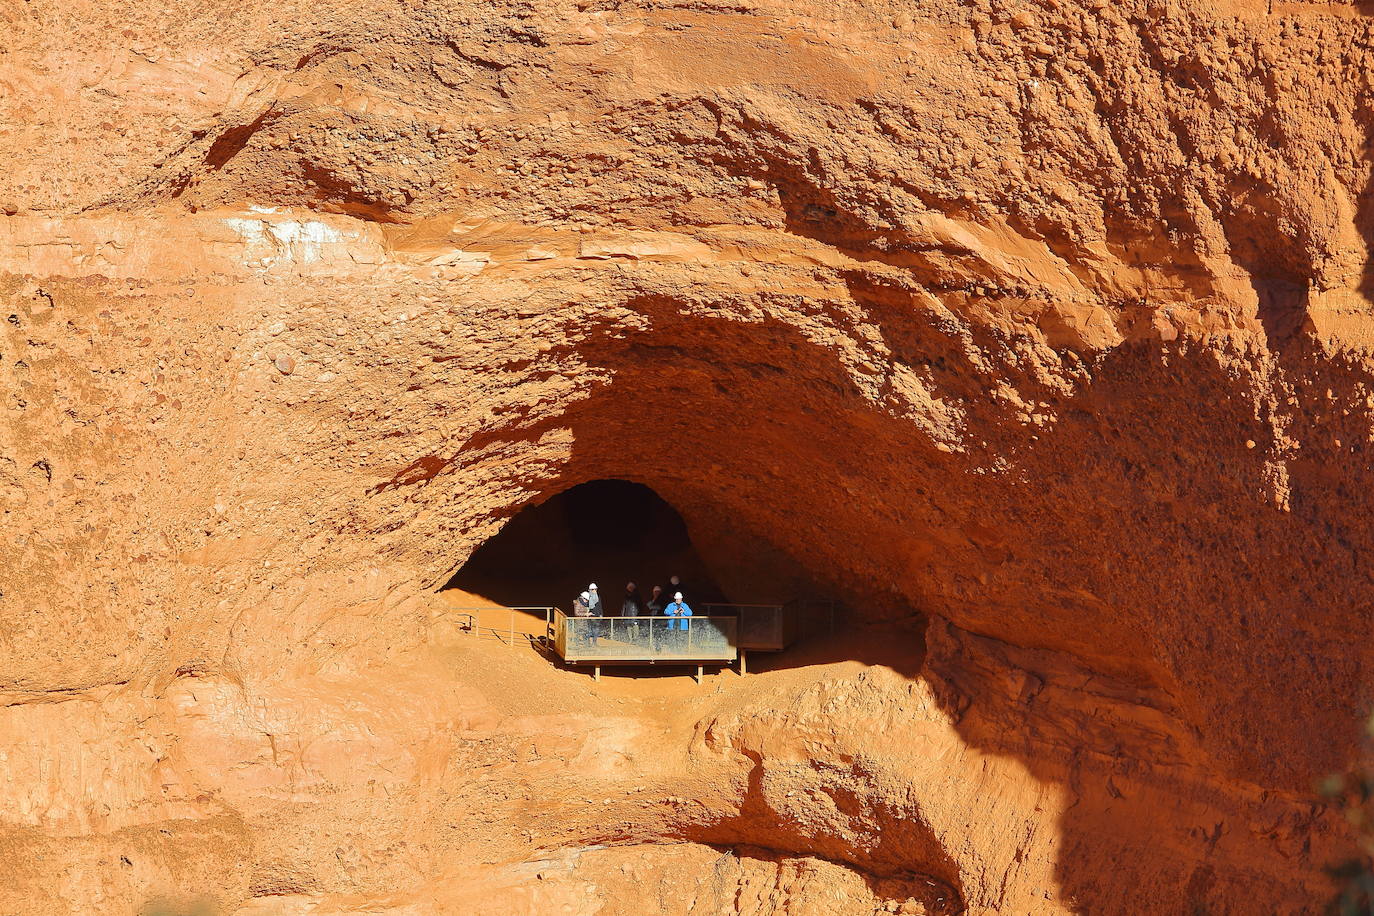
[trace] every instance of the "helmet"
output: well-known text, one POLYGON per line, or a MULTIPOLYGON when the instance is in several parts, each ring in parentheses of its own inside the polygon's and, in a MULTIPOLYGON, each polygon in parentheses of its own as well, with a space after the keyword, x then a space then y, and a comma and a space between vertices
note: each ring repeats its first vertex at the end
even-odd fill
POLYGON ((676 592, 674 595, 674 601, 683 601, 683 594, 680 592, 676 592))

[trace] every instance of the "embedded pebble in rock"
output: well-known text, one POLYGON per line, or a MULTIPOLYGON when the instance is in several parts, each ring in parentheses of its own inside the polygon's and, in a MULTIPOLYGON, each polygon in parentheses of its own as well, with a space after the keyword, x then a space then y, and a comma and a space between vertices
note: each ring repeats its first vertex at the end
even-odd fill
POLYGON ((1374 662, 1374 303, 1371 299, 1374 25, 1363 5, 1227 0, 1014 3, 570 3, 456 0, 186 4, 0 3, 0 513, 0 913, 444 912, 482 914, 1313 913, 1331 897, 1325 867, 1351 857, 1351 828, 1311 787, 1357 758, 1374 662), (515 640, 459 632, 456 596, 436 589, 523 509, 598 478, 638 481, 673 504, 723 591, 764 601, 805 594, 839 601, 836 628, 738 674, 583 677, 515 640))

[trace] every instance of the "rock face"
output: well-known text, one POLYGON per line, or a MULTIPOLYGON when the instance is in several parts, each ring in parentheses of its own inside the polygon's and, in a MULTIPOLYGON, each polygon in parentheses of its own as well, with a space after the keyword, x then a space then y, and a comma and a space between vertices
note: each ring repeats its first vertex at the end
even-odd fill
POLYGON ((389 0, 164 5, 31 0, 0 7, 0 507, 7 559, 0 565, 0 892, 6 912, 132 912, 164 906, 228 912, 981 913, 1310 913, 1329 892, 1322 870, 1350 840, 1312 795, 1313 779, 1348 763, 1370 695, 1374 302, 1370 302, 1372 26, 1364 4, 1170 0, 838 4, 389 0), (527 654, 442 646, 432 592, 518 509, 599 477, 644 482, 681 510, 722 584, 779 582, 797 570, 847 603, 864 637, 834 642, 830 656, 713 693, 618 697, 527 654))

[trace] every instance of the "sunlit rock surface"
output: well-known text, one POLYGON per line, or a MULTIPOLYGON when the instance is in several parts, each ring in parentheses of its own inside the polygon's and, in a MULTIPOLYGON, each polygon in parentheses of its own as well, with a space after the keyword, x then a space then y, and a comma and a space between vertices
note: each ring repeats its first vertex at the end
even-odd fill
POLYGON ((165 906, 229 913, 1169 913, 1312 913, 1348 840, 1311 785, 1350 759, 1369 697, 1374 327, 1369 291, 1371 40, 1365 5, 1265 2, 683 3, 254 2, 167 4, 33 0, 0 5, 0 534, 0 910, 129 913, 165 906), (751 679, 586 681, 526 651, 454 636, 435 590, 519 508, 599 477, 644 482, 680 510, 722 586, 766 592, 797 581, 848 606, 840 631, 751 679))

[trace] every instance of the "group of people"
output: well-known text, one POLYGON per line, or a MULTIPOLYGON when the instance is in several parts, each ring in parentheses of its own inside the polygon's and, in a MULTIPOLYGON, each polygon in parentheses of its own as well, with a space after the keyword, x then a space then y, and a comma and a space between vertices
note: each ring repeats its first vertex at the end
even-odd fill
MULTIPOLYGON (((678 575, 671 575, 666 591, 661 585, 654 585, 646 603, 633 581, 627 583, 618 616, 625 618, 656 617, 667 617, 666 626, 668 630, 687 630, 693 611, 684 599, 684 587, 678 575)), ((599 617, 612 616, 606 613, 604 602, 595 583, 590 583, 587 589, 580 593, 573 603, 575 617, 599 617)), ((586 630, 590 644, 597 645, 602 631, 600 625, 591 625, 586 630)))

